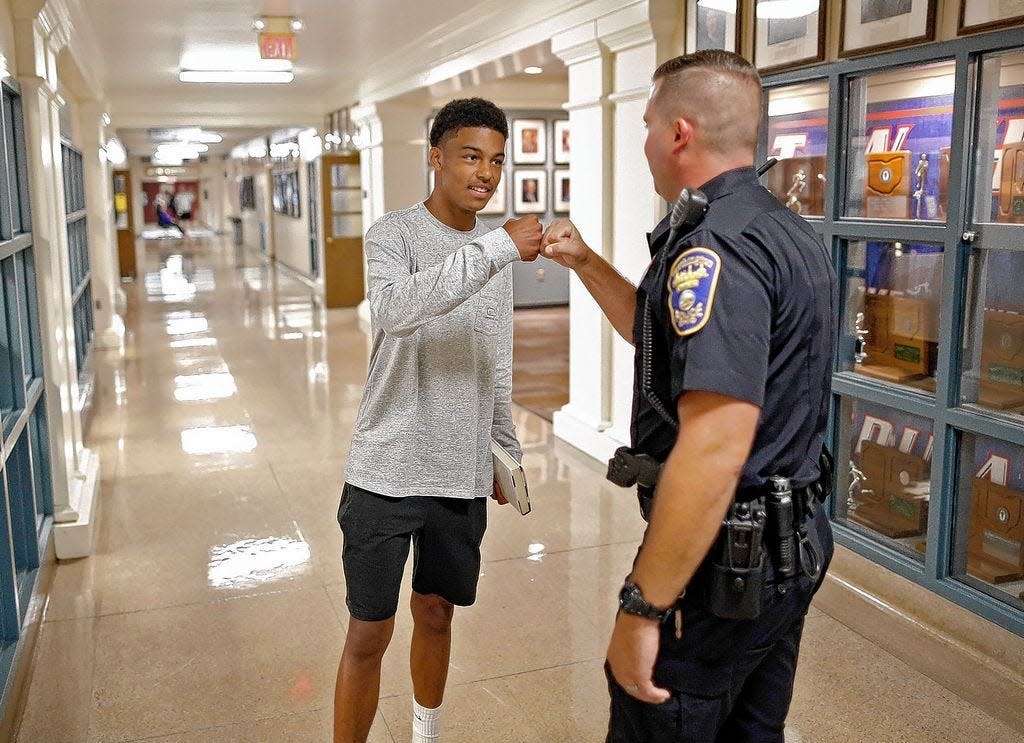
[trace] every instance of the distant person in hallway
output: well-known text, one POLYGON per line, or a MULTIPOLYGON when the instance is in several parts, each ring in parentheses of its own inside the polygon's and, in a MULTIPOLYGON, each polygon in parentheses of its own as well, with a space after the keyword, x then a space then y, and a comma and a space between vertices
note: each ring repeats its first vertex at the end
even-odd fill
POLYGON ((411 672, 414 691, 413 742, 438 741, 441 708, 448 670, 454 606, 474 604, 480 569, 480 545, 485 530, 488 495, 502 501, 494 483, 490 449, 491 438, 522 459, 511 415, 512 299, 512 262, 533 260, 539 252, 542 229, 535 215, 508 221, 495 230, 476 219, 501 178, 508 132, 506 113, 488 101, 476 98, 451 101, 437 113, 430 134, 429 160, 435 185, 425 202, 385 215, 369 229, 365 241, 372 340, 369 372, 352 439, 338 517, 344 538, 343 560, 350 620, 337 678, 334 725, 335 743, 366 740, 377 708, 382 658, 393 633, 404 565, 413 546, 411 672))
POLYGON ((635 346, 632 447, 620 449, 610 464, 609 478, 623 486, 638 485, 641 513, 650 521, 631 570, 619 594, 619 610, 607 653, 606 672, 611 700, 608 742, 783 742, 805 615, 834 550, 830 527, 821 503, 831 486, 831 462, 823 447, 828 414, 837 300, 835 275, 820 236, 762 186, 753 167, 763 100, 758 72, 739 55, 711 49, 669 60, 656 70, 645 114, 645 152, 657 194, 677 207, 648 237, 652 262, 637 288, 588 247, 570 220, 558 220, 544 233, 544 254, 574 270, 620 335, 635 346))
POLYGON ((196 194, 191 188, 187 187, 176 192, 173 197, 173 203, 174 209, 180 220, 188 222, 193 219, 193 211, 196 194))
POLYGON ((154 199, 154 204, 157 216, 158 226, 162 228, 168 228, 172 227, 180 232, 182 237, 185 237, 185 231, 171 212, 170 207, 171 201, 167 194, 162 192, 154 199))

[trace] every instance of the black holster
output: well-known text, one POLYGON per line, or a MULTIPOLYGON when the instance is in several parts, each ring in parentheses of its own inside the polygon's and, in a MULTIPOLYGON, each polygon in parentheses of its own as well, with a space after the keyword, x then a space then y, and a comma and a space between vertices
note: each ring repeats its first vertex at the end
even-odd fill
POLYGON ((727 513, 712 552, 708 588, 708 609, 715 616, 726 619, 755 619, 760 615, 762 607, 762 589, 765 579, 766 565, 763 541, 767 519, 763 499, 746 502, 734 502, 727 513))
POLYGON ((636 486, 641 514, 645 521, 649 520, 650 510, 653 503, 654 492, 662 469, 662 464, 646 453, 635 454, 629 447, 620 447, 609 462, 606 477, 609 481, 621 487, 630 488, 636 486))

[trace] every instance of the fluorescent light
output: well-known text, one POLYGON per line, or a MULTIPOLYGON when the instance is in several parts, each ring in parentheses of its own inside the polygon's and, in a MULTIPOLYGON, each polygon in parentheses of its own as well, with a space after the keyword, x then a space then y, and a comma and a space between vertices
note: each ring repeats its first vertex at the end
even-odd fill
POLYGON ((180 82, 195 83, 222 83, 245 84, 272 84, 291 83, 295 75, 289 71, 224 70, 180 70, 179 75, 180 82))
POLYGON ((529 66, 524 68, 523 72, 527 74, 533 75, 540 74, 544 71, 540 66, 529 66))
POLYGON ((127 154, 121 142, 116 138, 112 138, 106 143, 105 150, 106 158, 112 165, 119 166, 123 165, 127 160, 127 154))
POLYGON ((214 71, 235 70, 247 71, 258 70, 292 71, 293 66, 290 60, 262 59, 257 45, 196 45, 185 51, 180 58, 179 68, 183 70, 210 70, 214 71))
POLYGON ((793 19, 808 16, 819 10, 820 0, 763 0, 757 4, 756 13, 759 18, 770 19, 793 19))

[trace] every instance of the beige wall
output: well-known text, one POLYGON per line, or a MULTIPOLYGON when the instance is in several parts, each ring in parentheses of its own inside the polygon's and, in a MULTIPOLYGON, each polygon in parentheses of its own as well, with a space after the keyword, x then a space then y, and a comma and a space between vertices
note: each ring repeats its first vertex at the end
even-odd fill
POLYGON ((298 177, 300 205, 300 216, 297 218, 277 213, 273 214, 274 244, 278 261, 306 275, 311 274, 308 190, 306 179, 307 162, 300 159, 295 161, 298 177))
POLYGON ((8 2, 1 2, 0 7, 0 68, 6 68, 6 72, 12 75, 17 75, 13 23, 8 2))
POLYGON ((224 192, 226 187, 226 180, 224 176, 225 162, 218 158, 200 166, 200 171, 199 214, 202 222, 211 229, 218 232, 226 231, 229 227, 226 220, 224 192))

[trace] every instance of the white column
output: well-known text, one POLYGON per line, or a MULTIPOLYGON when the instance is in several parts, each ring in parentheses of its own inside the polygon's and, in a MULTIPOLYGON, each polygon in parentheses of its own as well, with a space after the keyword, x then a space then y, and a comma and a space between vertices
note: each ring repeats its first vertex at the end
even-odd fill
POLYGON ((117 262, 117 245, 112 216, 112 175, 105 153, 106 106, 99 101, 81 101, 78 106, 80 148, 83 154, 91 284, 94 307, 94 347, 97 351, 107 349, 123 352, 125 328, 123 320, 116 311, 115 295, 119 287, 120 278, 117 262))
POLYGON ((77 377, 73 360, 74 338, 59 120, 59 105, 56 94, 56 55, 67 39, 59 38, 55 29, 37 20, 19 20, 16 25, 23 108, 25 116, 31 198, 33 241, 38 288, 45 391, 48 421, 55 524, 54 532, 57 557, 64 559, 88 555, 92 549, 99 476, 99 458, 83 446, 77 377))
MULTIPOLYGON (((614 89, 609 97, 614 104, 613 207, 614 214, 612 263, 620 273, 635 284, 639 284, 651 260, 646 235, 664 215, 664 204, 656 194, 644 152, 645 130, 643 116, 649 93, 652 74, 657 65, 657 47, 651 22, 642 6, 634 6, 599 21, 599 33, 613 55, 614 89)), ((617 442, 628 442, 632 408, 634 348, 615 333, 612 346, 612 425, 607 434, 617 442)))
MULTIPOLYGON (((571 167, 574 191, 570 216, 592 248, 636 285, 651 260, 645 236, 660 219, 664 207, 654 191, 643 150, 645 132, 642 118, 653 72, 658 61, 671 55, 681 28, 678 3, 653 1, 634 3, 552 37, 552 51, 569 66, 569 110, 573 142, 571 167)), ((617 447, 629 442, 633 378, 633 347, 614 332, 580 282, 573 276, 570 293, 570 402, 554 415, 554 434, 598 459, 607 459, 617 447)))
MULTIPOLYGON (((425 124, 431 109, 426 96, 421 102, 388 103, 384 102, 354 107, 351 113, 356 130, 356 144, 360 153, 361 182, 363 193, 363 232, 385 213, 413 205, 426 197, 426 147, 422 142, 425 124)), ((369 309, 365 299, 358 307, 359 318, 369 323, 369 309)))
MULTIPOLYGON (((596 23, 591 22, 553 37, 551 50, 567 64, 569 76, 569 100, 567 104, 573 143, 570 167, 573 191, 569 216, 594 251, 609 260, 612 248, 612 106, 607 96, 612 86, 612 65, 607 48, 599 41, 596 23)), ((611 400, 611 348, 613 331, 598 306, 574 273, 570 280, 570 340, 569 403, 553 415, 554 434, 596 458, 608 458, 616 445, 604 433, 610 426, 611 400)))

